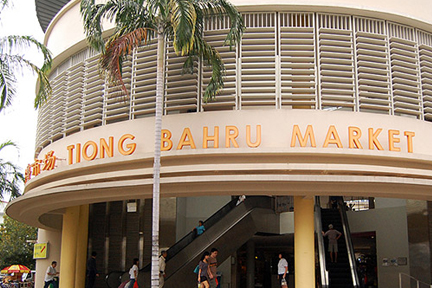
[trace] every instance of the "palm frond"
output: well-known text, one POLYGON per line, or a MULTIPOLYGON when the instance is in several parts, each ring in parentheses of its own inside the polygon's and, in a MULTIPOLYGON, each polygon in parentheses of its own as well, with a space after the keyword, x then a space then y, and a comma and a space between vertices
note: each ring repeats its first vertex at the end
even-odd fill
MULTIPOLYGON (((98 4, 96 5, 94 0, 81 0, 81 14, 83 18, 86 37, 91 47, 98 51, 104 51, 105 47, 105 43, 102 36, 104 19, 116 23, 117 30, 122 30, 124 35, 138 28, 150 28, 146 17, 144 1, 142 0, 131 1, 121 0, 110 0, 103 4, 98 4)), ((117 33, 118 37, 122 36, 117 33)))
POLYGON ((184 63, 183 68, 183 72, 193 72, 193 63, 195 59, 201 58, 204 65, 212 68, 212 73, 209 82, 204 92, 203 98, 205 102, 206 102, 214 98, 220 91, 224 85, 225 67, 220 55, 215 48, 210 45, 205 41, 202 38, 199 34, 196 34, 193 49, 189 55, 184 63))
MULTIPOLYGON (((9 161, 5 162, 0 158, 0 199, 3 199, 4 195, 8 195, 13 198, 20 196, 20 186, 24 181, 24 176, 19 170, 19 168, 9 161)), ((0 151, 7 147, 13 147, 18 148, 14 142, 10 141, 5 141, 7 142, 0 143, 0 151)))
POLYGON ((102 70, 107 72, 108 79, 112 82, 120 84, 122 88, 126 95, 128 95, 127 89, 122 78, 122 63, 124 58, 133 51, 133 49, 141 45, 141 43, 147 39, 148 29, 139 28, 125 35, 120 36, 114 40, 108 42, 105 52, 103 54, 100 62, 102 70))
POLYGON ((230 19, 230 30, 227 34, 225 41, 227 45, 228 43, 232 47, 241 40, 245 28, 242 16, 236 8, 229 2, 225 0, 193 0, 194 5, 198 6, 204 14, 203 16, 206 18, 212 17, 216 17, 221 19, 226 16, 230 19))
POLYGON ((12 5, 9 0, 0 0, 0 15, 4 8, 5 8, 12 5))
POLYGON ((9 195, 11 198, 15 198, 21 195, 20 190, 20 186, 24 181, 24 177, 23 175, 16 166, 9 162, 0 162, 0 199, 3 199, 5 195, 9 195))
POLYGON ((126 96, 128 93, 122 77, 122 63, 126 56, 132 52, 135 47, 137 47, 151 39, 155 34, 154 22, 149 19, 149 14, 144 0, 137 0, 133 1, 123 0, 110 0, 103 4, 95 5, 93 0, 81 0, 81 11, 84 21, 84 25, 87 39, 90 45, 98 51, 102 51, 102 55, 100 63, 100 69, 102 73, 107 75, 109 81, 115 84, 120 84, 126 96), (110 36, 105 44, 102 34, 103 28, 102 26, 103 20, 114 21, 116 26, 114 34, 110 36))
POLYGON ((194 42, 195 27, 197 19, 197 15, 195 9, 195 7, 191 1, 187 0, 170 0, 169 5, 171 12, 171 20, 170 22, 173 28, 174 35, 173 44, 176 54, 179 54, 183 56, 188 54, 191 49, 192 49, 194 42))
POLYGON ((95 0, 81 0, 81 7, 87 39, 90 45, 99 51, 103 51, 101 62, 101 70, 106 72, 110 81, 121 85, 123 91, 128 92, 122 79, 122 61, 134 48, 149 41, 158 33, 163 33, 165 39, 171 40, 177 55, 187 56, 183 67, 185 72, 191 72, 193 63, 196 59, 202 59, 205 65, 212 67, 212 75, 209 83, 204 93, 204 100, 212 99, 220 90, 223 86, 224 66, 220 56, 216 50, 203 40, 204 23, 208 17, 229 17, 231 26, 225 42, 232 47, 239 41, 244 30, 242 17, 235 7, 225 0, 109 0, 104 4, 95 4, 95 0), (108 39, 103 47, 104 41, 102 37, 102 24, 104 19, 115 22, 115 31, 108 39))
POLYGON ((35 108, 39 108, 48 98, 51 94, 52 92, 52 88, 49 82, 48 76, 49 72, 51 69, 51 63, 52 62, 44 64, 40 69, 35 70, 36 74, 37 74, 38 78, 37 80, 39 89, 35 98, 34 105, 35 108))
POLYGON ((15 89, 16 79, 13 72, 18 72, 25 68, 29 69, 38 76, 38 84, 39 88, 34 103, 35 108, 39 108, 46 99, 51 95, 52 89, 49 82, 48 75, 51 68, 51 61, 49 58, 41 68, 29 60, 19 55, 2 54, 0 66, 1 72, 0 79, 0 83, 2 90, 0 101, 0 110, 9 105, 11 100, 15 94, 15 89), (3 99, 4 92, 7 98, 3 99), (8 86, 3 86, 5 84, 8 86))
POLYGON ((13 147, 18 148, 18 146, 13 141, 9 140, 6 141, 2 143, 0 143, 0 151, 6 147, 12 146, 13 147))
POLYGON ((38 76, 38 85, 39 89, 35 101, 35 108, 38 108, 51 94, 51 87, 48 78, 48 74, 51 68, 52 62, 52 57, 50 51, 41 43, 31 36, 10 35, 5 37, 0 38, 0 44, 2 72, 1 89, 0 110, 9 105, 11 100, 15 94, 15 89, 16 79, 14 74, 24 67, 29 68, 38 76), (43 64, 41 68, 34 64, 30 61, 19 55, 23 50, 34 47, 43 55, 43 64), (9 84, 6 86, 3 84, 9 84))
POLYGON ((13 97, 16 95, 16 79, 14 75, 11 71, 10 67, 7 62, 0 58, 0 111, 1 111, 5 108, 11 105, 13 97))
POLYGON ((44 58, 44 62, 48 62, 52 61, 52 57, 50 51, 41 43, 32 36, 11 35, 2 37, 0 39, 0 50, 3 53, 15 54, 19 54, 23 49, 31 48, 35 47, 39 52, 41 52, 44 58))
POLYGON ((84 29, 88 43, 93 48, 97 51, 104 51, 105 45, 104 40, 102 36, 102 21, 106 14, 109 15, 111 9, 113 9, 117 6, 109 4, 113 4, 113 1, 109 1, 105 4, 101 4, 95 5, 95 0, 82 0, 81 2, 80 9, 84 24, 84 29))

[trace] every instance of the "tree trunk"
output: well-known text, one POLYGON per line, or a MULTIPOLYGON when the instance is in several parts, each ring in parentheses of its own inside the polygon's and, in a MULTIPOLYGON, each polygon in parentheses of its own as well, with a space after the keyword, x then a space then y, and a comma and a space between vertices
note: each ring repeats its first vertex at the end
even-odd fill
POLYGON ((155 138, 153 176, 153 198, 152 221, 152 243, 151 288, 159 288, 159 235, 160 201, 160 174, 161 142, 162 117, 163 109, 162 105, 163 95, 163 83, 164 63, 163 59, 165 46, 163 31, 163 28, 159 27, 158 32, 157 63, 156 101, 155 122, 155 138))

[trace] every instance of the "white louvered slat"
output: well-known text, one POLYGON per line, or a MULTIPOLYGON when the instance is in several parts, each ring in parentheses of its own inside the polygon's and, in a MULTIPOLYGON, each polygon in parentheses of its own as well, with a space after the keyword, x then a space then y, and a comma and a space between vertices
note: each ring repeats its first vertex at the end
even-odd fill
POLYGON ((157 70, 157 43, 152 42, 147 45, 136 50, 133 57, 134 64, 133 65, 133 78, 131 94, 132 95, 131 102, 131 114, 132 118, 136 118, 149 116, 153 116, 155 112, 156 86, 157 70))
MULTIPOLYGON (((38 112, 38 122, 36 136, 36 147, 42 148, 51 143, 52 134, 51 131, 51 125, 52 121, 51 114, 51 101, 47 100, 41 107, 38 112)), ((52 81, 53 89, 54 94, 56 84, 52 81)), ((55 81, 61 82, 60 78, 56 79, 55 81)), ((63 80, 65 85, 66 80, 63 80)), ((61 97, 61 95, 58 96, 61 97)))
MULTIPOLYGON (((221 57, 225 67, 224 88, 213 100, 206 101, 201 101, 202 105, 202 110, 206 111, 219 110, 232 110, 236 108, 237 87, 236 58, 237 60, 236 47, 230 47, 230 45, 225 43, 225 39, 230 27, 227 16, 221 19, 218 17, 213 17, 207 20, 204 32, 204 38, 207 42, 210 45, 216 49, 221 57)), ((212 70, 203 63, 202 86, 202 90, 201 95, 204 95, 204 92, 210 80, 212 70)))
MULTIPOLYGON (((272 108, 341 109, 406 116, 432 121, 432 33, 388 21, 350 15, 341 15, 310 12, 282 12, 257 12, 244 14, 244 21, 247 28, 241 43, 232 50, 223 44, 230 24, 227 18, 214 18, 207 21, 204 28, 204 36, 208 43, 218 50, 226 66, 225 87, 215 101, 204 103, 201 97, 210 77, 210 70, 195 58, 195 75, 182 75, 184 58, 175 56, 172 47, 168 47, 165 65, 164 113, 169 114, 196 111, 226 110, 255 108, 259 109, 272 108)), ((126 61, 123 75, 129 92, 130 100, 125 102, 119 87, 108 86, 98 73, 98 55, 93 51, 85 49, 71 56, 51 71, 50 78, 54 94, 39 110, 36 143, 37 151, 64 136, 83 129, 125 120, 154 115, 156 72, 156 43, 150 43, 149 47, 141 47, 135 51, 130 61, 126 61)))
POLYGON ((198 63, 196 58, 194 61, 193 74, 183 72, 183 65, 187 57, 177 56, 171 43, 167 43, 166 63, 165 80, 166 85, 164 106, 166 114, 184 113, 197 111, 198 103, 197 95, 198 91, 198 63))
POLYGON ((105 83, 104 100, 103 121, 107 124, 112 123, 128 120, 130 112, 130 99, 129 97, 131 89, 132 68, 132 64, 131 57, 129 56, 123 63, 123 70, 122 78, 124 83, 127 90, 128 95, 126 95, 122 88, 120 84, 111 84, 105 83))
POLYGON ((241 62, 239 69, 241 72, 241 88, 240 86, 241 107, 244 108, 248 106, 271 106, 276 107, 276 90, 275 86, 276 78, 276 57, 275 53, 276 49, 275 13, 258 13, 254 14, 243 14, 246 30, 242 38, 240 56, 241 62))
POLYGON ((318 51, 320 67, 320 86, 321 98, 320 100, 322 109, 343 109, 354 110, 356 101, 355 96, 353 43, 351 24, 351 18, 347 16, 336 15, 318 14, 318 23, 319 27, 318 34, 318 51))
POLYGON ((66 135, 69 135, 76 132, 80 131, 81 123, 81 118, 82 100, 83 94, 84 72, 84 64, 85 63, 81 62, 67 70, 67 82, 66 95, 65 118, 64 131, 66 135))
POLYGON ((315 60, 315 41, 314 18, 312 13, 281 13, 280 16, 280 72, 281 106, 293 108, 316 108, 316 80, 315 69, 316 65, 315 60))
POLYGON ((428 121, 432 121, 432 34, 426 33, 418 30, 419 48, 418 46, 419 53, 420 69, 423 105, 423 109, 424 119, 428 121))
POLYGON ((355 39, 357 74, 358 100, 359 106, 359 111, 391 114, 392 107, 391 98, 391 91, 389 75, 388 42, 385 33, 385 22, 373 19, 359 18, 355 18, 355 39))
POLYGON ((82 125, 83 129, 87 129, 98 126, 102 125, 103 111, 104 80, 100 74, 98 67, 99 55, 89 58, 85 61, 84 80, 83 98, 82 111, 82 125))
POLYGON ((50 136, 54 141, 59 139, 63 137, 65 121, 66 119, 65 111, 66 97, 66 92, 64 88, 67 86, 67 81, 66 72, 64 72, 52 82, 53 95, 59 95, 51 98, 52 100, 50 103, 50 119, 51 117, 50 124, 50 136))
POLYGON ((414 32, 412 28, 393 23, 388 23, 388 32, 391 37, 389 40, 392 88, 393 92, 393 107, 395 115, 401 115, 415 117, 420 119, 422 116, 422 107, 419 66, 417 50, 417 44, 414 40, 414 32))

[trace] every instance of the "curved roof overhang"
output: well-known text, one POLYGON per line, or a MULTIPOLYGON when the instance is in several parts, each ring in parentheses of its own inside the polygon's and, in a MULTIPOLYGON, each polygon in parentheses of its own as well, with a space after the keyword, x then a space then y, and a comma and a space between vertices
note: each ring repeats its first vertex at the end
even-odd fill
MULTIPOLYGON (((250 110, 184 114, 164 116, 163 126, 166 131, 163 140, 165 150, 162 154, 161 183, 161 197, 179 197, 213 195, 296 195, 310 197, 317 195, 338 195, 432 200, 432 124, 424 121, 376 114, 335 111, 301 110, 250 110), (362 147, 350 147, 356 143, 362 147), (307 136, 307 126, 311 134, 307 136)), ((154 118, 146 118, 127 121, 94 128, 76 133, 53 143, 41 151, 41 160, 53 150, 58 159, 55 169, 41 172, 27 183, 24 195, 12 201, 6 209, 7 214, 13 218, 31 225, 47 229, 60 229, 63 209, 76 206, 100 202, 148 198, 152 197, 154 118)))
POLYGON ((50 23, 55 16, 67 3, 71 1, 72 0, 35 0, 36 11, 38 20, 43 31, 46 32, 47 29, 50 23))

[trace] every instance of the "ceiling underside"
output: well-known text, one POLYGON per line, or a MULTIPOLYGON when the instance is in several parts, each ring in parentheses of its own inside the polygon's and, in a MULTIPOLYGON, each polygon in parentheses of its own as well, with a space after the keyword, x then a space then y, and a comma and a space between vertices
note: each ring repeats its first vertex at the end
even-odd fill
POLYGON ((45 33, 51 21, 54 17, 70 0, 35 0, 37 17, 41 27, 45 33))

